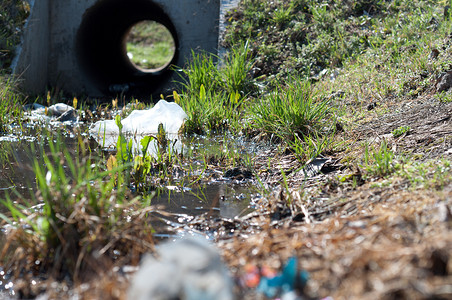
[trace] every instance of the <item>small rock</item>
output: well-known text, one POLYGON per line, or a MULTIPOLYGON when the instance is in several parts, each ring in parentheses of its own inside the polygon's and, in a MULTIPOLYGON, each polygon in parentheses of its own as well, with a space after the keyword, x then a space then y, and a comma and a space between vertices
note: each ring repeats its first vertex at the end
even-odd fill
POLYGON ((57 118, 57 121, 63 122, 70 121, 76 121, 77 119, 77 114, 74 108, 70 110, 66 111, 57 118))
POLYGON ((367 106, 367 110, 370 111, 374 109, 378 106, 378 103, 377 102, 373 102, 371 103, 367 106))
POLYGON ((321 171, 323 167, 326 163, 331 161, 331 159, 329 158, 318 158, 320 157, 312 159, 311 160, 307 162, 305 167, 300 171, 298 171, 306 177, 313 177, 321 173, 321 171))
POLYGON ((235 167, 237 168, 235 168, 228 170, 224 173, 224 177, 226 178, 237 179, 237 180, 250 179, 252 178, 252 172, 248 170, 235 167))
POLYGON ((45 106, 35 103, 31 104, 27 104, 23 106, 23 110, 26 111, 38 110, 39 109, 45 110, 45 106))
POLYGON ((442 92, 448 90, 452 85, 452 71, 447 71, 449 72, 444 72, 440 74, 435 85, 437 92, 442 92))
POLYGON ((433 60, 437 58, 440 53, 438 49, 433 49, 429 55, 428 58, 429 60, 433 60))

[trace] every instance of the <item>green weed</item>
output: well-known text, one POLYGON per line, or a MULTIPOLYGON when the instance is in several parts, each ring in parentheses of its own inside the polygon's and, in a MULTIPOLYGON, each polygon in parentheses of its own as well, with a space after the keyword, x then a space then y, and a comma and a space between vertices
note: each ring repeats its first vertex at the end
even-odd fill
POLYGON ((409 132, 411 128, 409 127, 411 126, 401 126, 396 129, 395 129, 391 132, 394 138, 397 138, 409 132))
POLYGON ((184 94, 189 96, 198 95, 201 89, 201 86, 204 86, 204 89, 208 91, 218 90, 219 86, 219 74, 216 66, 214 60, 214 56, 208 54, 200 53, 201 54, 192 52, 192 58, 188 66, 183 69, 182 68, 183 76, 184 74, 182 84, 184 88, 184 94))
POLYGON ((183 130, 186 134, 191 134, 195 133, 200 134, 219 132, 221 132, 238 126, 239 112, 239 108, 242 102, 241 96, 237 97, 238 94, 231 94, 229 95, 225 92, 217 92, 213 90, 208 90, 201 84, 198 94, 190 94, 180 95, 181 99, 180 104, 189 117, 185 122, 183 130))
POLYGON ((331 145, 332 139, 333 137, 329 135, 321 136, 314 134, 306 136, 301 138, 295 134, 293 141, 288 140, 288 145, 291 150, 295 156, 300 162, 304 163, 318 156, 326 149, 331 145))
POLYGON ((251 54, 247 43, 243 44, 240 44, 232 48, 222 62, 222 66, 218 69, 220 82, 220 87, 229 94, 239 99, 246 96, 251 93, 256 91, 256 86, 253 80, 248 76, 255 62, 251 58, 251 54))
POLYGON ((11 123, 19 122, 22 115, 22 104, 21 106, 22 99, 19 93, 15 90, 14 83, 11 79, 6 79, 2 76, 0 76, 0 133, 8 131, 8 125, 13 124, 11 123))
POLYGON ((200 134, 216 132, 239 128, 238 121, 242 103, 246 97, 257 91, 256 85, 249 75, 253 64, 247 44, 245 43, 233 48, 225 58, 223 64, 218 68, 214 62, 214 56, 205 54, 193 54, 193 58, 188 66, 184 71, 183 94, 174 93, 174 99, 178 102, 188 115, 189 119, 185 122, 184 132, 188 134, 195 133, 200 134))
POLYGON ((119 167, 123 167, 123 173, 127 176, 115 176, 115 185, 120 186, 127 184, 137 192, 144 195, 148 194, 148 192, 159 188, 162 182, 169 183, 173 176, 172 171, 175 165, 179 163, 179 154, 175 149, 176 140, 173 141, 169 139, 162 124, 159 124, 157 134, 144 136, 127 136, 123 134, 122 129, 121 117, 118 114, 115 118, 115 122, 119 130, 119 134, 116 143, 116 154, 109 157, 106 165, 108 170, 112 171, 119 167))
POLYGON ((279 87, 259 101, 248 107, 251 120, 251 126, 256 130, 279 136, 283 139, 292 139, 294 135, 301 137, 320 133, 324 127, 328 124, 326 119, 330 108, 328 100, 318 100, 315 92, 310 82, 306 80, 290 80, 285 86, 279 87))
POLYGON ((2 215, 3 219, 8 221, 15 230, 9 236, 1 260, 4 265, 17 265, 15 276, 20 276, 22 272, 38 270, 55 278, 62 278, 69 275, 73 280, 85 280, 97 272, 110 268, 114 263, 117 253, 121 253, 127 261, 153 247, 152 228, 147 225, 147 221, 143 222, 142 207, 137 198, 133 199, 129 196, 127 184, 117 186, 116 179, 122 175, 127 165, 121 165, 111 171, 103 171, 98 163, 87 155, 87 150, 81 140, 78 151, 84 158, 73 157, 64 144, 57 141, 49 143, 50 153, 46 153, 42 147, 39 151, 43 160, 35 159, 34 168, 38 190, 33 202, 39 205, 40 209, 29 209, 31 203, 25 206, 13 203, 8 199, 2 203, 9 209, 9 216, 2 215), (17 247, 24 254, 20 256, 8 254, 11 247, 17 247), (39 263, 29 264, 30 260, 39 263))
POLYGON ((400 167, 395 161, 395 156, 393 152, 389 149, 387 144, 384 140, 380 145, 380 147, 376 149, 373 146, 370 150, 368 145, 365 149, 364 159, 364 163, 363 167, 371 176, 384 177, 393 173, 400 167))
POLYGON ((447 92, 443 91, 443 92, 435 94, 435 98, 436 98, 441 102, 447 103, 452 102, 452 94, 449 92, 447 92))
POLYGON ((418 187, 431 188, 441 190, 451 182, 452 178, 451 174, 451 169, 452 169, 450 160, 442 159, 437 161, 417 162, 411 160, 404 164, 402 169, 398 171, 398 174, 404 178, 409 180, 413 188, 420 188, 418 187))
POLYGON ((16 0, 2 0, 0 3, 0 11, 2 12, 0 15, 0 74, 2 74, 9 68, 15 53, 15 47, 19 44, 24 23, 30 12, 30 7, 28 1, 16 0))

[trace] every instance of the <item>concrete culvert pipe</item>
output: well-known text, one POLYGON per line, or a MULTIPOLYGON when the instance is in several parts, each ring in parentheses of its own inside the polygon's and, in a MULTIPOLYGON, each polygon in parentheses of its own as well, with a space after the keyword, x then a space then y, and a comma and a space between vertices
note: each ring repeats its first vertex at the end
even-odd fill
POLYGON ((72 95, 81 95, 110 98, 123 93, 145 100, 152 96, 173 89, 175 80, 180 80, 179 74, 170 69, 169 64, 184 68, 190 59, 193 51, 198 52, 217 53, 219 29, 220 0, 200 1, 196 0, 56 0, 40 0, 31 2, 30 16, 24 29, 23 40, 12 68, 19 78, 23 90, 30 94, 43 94, 50 88, 72 95), (159 68, 142 68, 128 58, 126 51, 126 39, 130 29, 136 24, 143 21, 152 21, 160 24, 167 29, 174 42, 174 54, 170 60, 159 68))
POLYGON ((99 2, 87 10, 83 17, 76 39, 76 50, 82 69, 94 82, 102 93, 107 94, 125 93, 135 96, 148 96, 155 92, 171 78, 172 72, 171 67, 178 62, 179 50, 179 42, 176 29, 168 16, 161 7, 148 0, 131 0, 127 1, 119 0, 104 0, 99 2), (171 34, 175 46, 174 55, 167 65, 155 70, 144 70, 139 68, 132 63, 127 55, 126 44, 128 34, 132 27, 142 21, 154 21, 166 27, 171 34))

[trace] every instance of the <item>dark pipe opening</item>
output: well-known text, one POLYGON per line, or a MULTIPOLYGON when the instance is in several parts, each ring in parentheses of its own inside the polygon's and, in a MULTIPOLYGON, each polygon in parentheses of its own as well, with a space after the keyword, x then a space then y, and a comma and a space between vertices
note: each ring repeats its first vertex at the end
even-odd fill
POLYGON ((175 27, 161 7, 148 0, 101 0, 85 12, 78 32, 76 41, 78 58, 87 75, 94 81, 96 85, 104 94, 111 95, 122 93, 131 96, 148 97, 159 92, 162 85, 168 82, 172 74, 171 65, 176 63, 178 56, 178 48, 179 44, 175 27), (127 56, 126 49, 126 44, 127 35, 131 27, 137 23, 146 20, 155 21, 166 27, 170 32, 174 40, 176 49, 173 57, 169 65, 163 69, 149 72, 139 69, 133 65, 127 56))

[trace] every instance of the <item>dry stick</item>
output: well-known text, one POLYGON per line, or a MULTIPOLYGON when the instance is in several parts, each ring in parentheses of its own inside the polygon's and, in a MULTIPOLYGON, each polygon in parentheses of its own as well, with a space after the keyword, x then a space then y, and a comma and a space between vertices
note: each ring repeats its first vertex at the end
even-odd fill
POLYGON ((305 217, 305 221, 308 225, 309 224, 311 223, 309 211, 307 209, 301 202, 301 197, 300 192, 295 193, 295 197, 296 196, 299 203, 299 205, 305 217))
POLYGON ((308 211, 304 205, 300 204, 301 209, 303 213, 305 216, 306 223, 309 224, 311 223, 310 216, 308 211))

